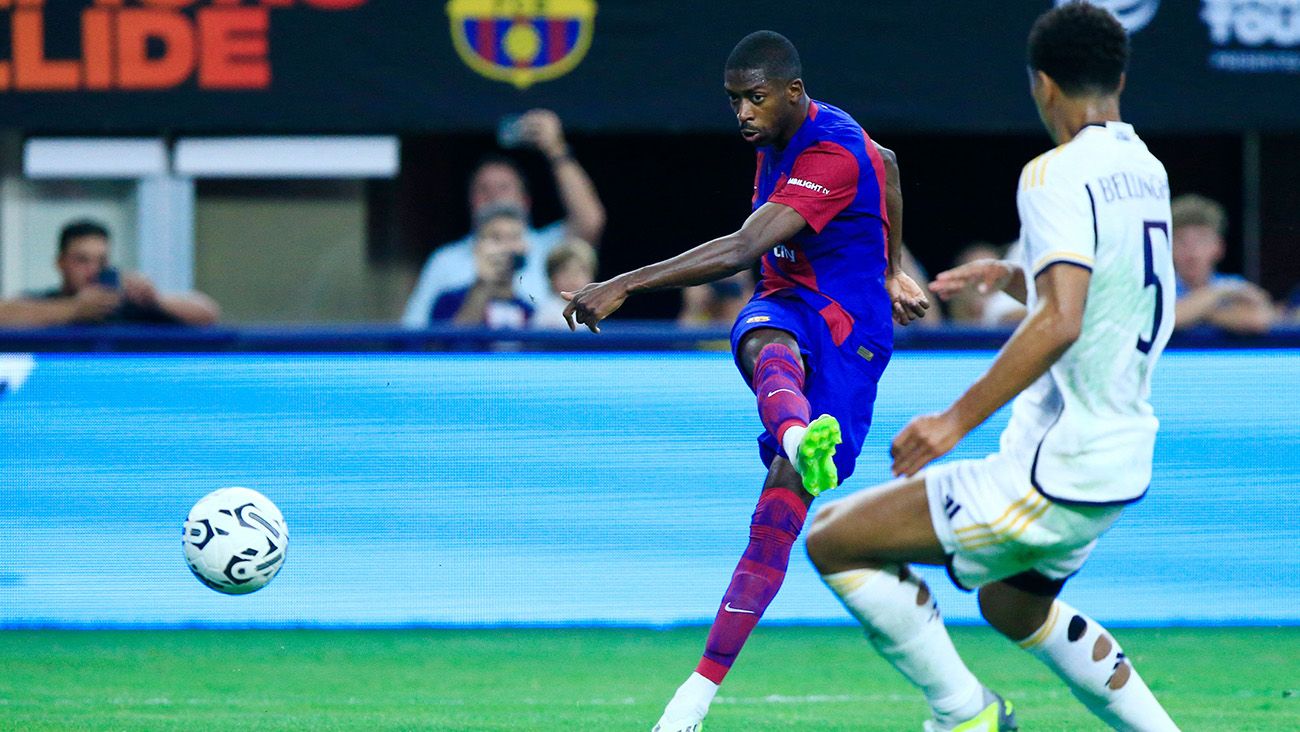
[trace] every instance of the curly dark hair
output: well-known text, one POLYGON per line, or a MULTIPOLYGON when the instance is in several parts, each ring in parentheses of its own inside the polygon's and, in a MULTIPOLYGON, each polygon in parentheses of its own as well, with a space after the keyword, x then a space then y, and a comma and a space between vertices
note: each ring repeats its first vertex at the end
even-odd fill
POLYGON ((1076 0, 1040 15, 1031 30, 1028 39, 1028 62, 1031 69, 1043 72, 1054 80, 1067 95, 1114 93, 1118 88, 1129 57, 1128 33, 1109 11, 1080 0, 1076 0))

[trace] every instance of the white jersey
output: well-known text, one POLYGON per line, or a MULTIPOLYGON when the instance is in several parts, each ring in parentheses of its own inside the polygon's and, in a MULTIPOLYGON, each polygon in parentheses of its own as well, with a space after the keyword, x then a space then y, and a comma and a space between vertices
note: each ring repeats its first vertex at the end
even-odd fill
POLYGON ((1169 183, 1166 171, 1127 123, 1086 126, 1073 140, 1031 161, 1022 172, 1017 200, 1021 224, 1022 259, 1031 312, 1035 301, 1034 277, 1053 265, 1084 266, 1092 271, 1080 337, 1068 351, 1014 401, 1011 419, 1001 438, 1001 449, 1029 472, 1031 484, 1047 497, 1068 502, 1114 505, 1139 499, 1149 484, 1158 422, 1148 401, 1153 368, 1174 326, 1175 281, 1171 255, 1169 183))

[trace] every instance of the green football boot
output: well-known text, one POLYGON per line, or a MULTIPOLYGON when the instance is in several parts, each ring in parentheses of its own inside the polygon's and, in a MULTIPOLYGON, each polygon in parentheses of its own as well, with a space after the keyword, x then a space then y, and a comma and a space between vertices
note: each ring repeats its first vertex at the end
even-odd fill
POLYGON ((842 441, 840 427, 837 420, 833 416, 824 414, 813 420, 809 425, 798 447, 795 467, 801 475, 804 489, 813 496, 817 496, 823 492, 837 487, 839 483, 837 469, 833 461, 836 448, 842 441))

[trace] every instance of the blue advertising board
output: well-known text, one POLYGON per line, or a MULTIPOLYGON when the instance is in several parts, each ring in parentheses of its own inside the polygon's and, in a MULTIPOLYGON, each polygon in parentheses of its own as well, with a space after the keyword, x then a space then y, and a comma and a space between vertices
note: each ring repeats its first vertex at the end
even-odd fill
MULTIPOLYGON (((726 353, 44 355, 0 358, 0 627, 663 625, 709 622, 746 538, 748 519, 764 475, 754 439, 760 430, 752 399, 726 353), (219 596, 193 579, 181 556, 181 524, 190 506, 209 491, 232 484, 255 488, 275 500, 292 532, 286 565, 267 589, 244 597, 219 596)), ((1172 351, 1161 360, 1152 398, 1162 422, 1152 488, 1108 533, 1064 597, 1100 619, 1119 624, 1300 623, 1300 423, 1295 418, 1294 395, 1300 392, 1300 350, 1172 351)), ((993 352, 898 352, 881 385, 875 422, 853 479, 835 493, 848 494, 888 478, 888 441, 914 415, 944 407, 989 364, 993 352)), ((797 546, 786 586, 768 612, 767 622, 849 622, 797 546)), ((974 600, 933 569, 924 571, 948 619, 978 621, 974 600)), ((1005 409, 958 446, 952 457, 975 457, 995 449, 1005 409)))

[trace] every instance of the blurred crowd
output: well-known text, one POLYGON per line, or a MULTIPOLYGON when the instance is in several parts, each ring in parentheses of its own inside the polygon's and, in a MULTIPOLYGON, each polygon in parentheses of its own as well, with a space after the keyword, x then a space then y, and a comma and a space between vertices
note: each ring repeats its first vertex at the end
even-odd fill
POLYGON ((216 323, 221 311, 212 299, 201 293, 161 293, 149 278, 138 272, 121 272, 111 264, 111 237, 106 225, 92 220, 79 220, 68 223, 61 231, 54 265, 60 275, 60 285, 47 290, 28 293, 20 297, 0 302, 0 326, 50 326, 105 323, 144 323, 200 326, 216 323))
MULTIPOLYGON (((467 176, 471 231, 464 237, 433 248, 406 303, 400 324, 415 330, 440 325, 497 329, 565 329, 563 292, 572 292, 597 278, 606 213, 594 184, 566 141, 561 120, 551 111, 538 109, 505 120, 497 135, 501 151, 481 161, 467 176), (520 151, 544 157, 564 214, 560 220, 543 224, 534 221, 528 182, 514 156, 520 151)), ((0 302, 0 328, 105 323, 144 323, 201 326, 218 322, 220 306, 201 292, 163 293, 140 272, 121 272, 113 265, 111 233, 104 224, 91 220, 70 221, 60 233, 54 266, 61 280, 58 286, 0 302)), ((1278 303, 1258 284, 1219 269, 1227 253, 1228 218, 1222 204, 1194 193, 1173 199, 1171 244, 1177 279, 1176 329, 1209 328, 1236 335, 1260 335, 1280 324, 1300 324, 1300 286, 1278 303)), ((682 291, 677 324, 684 328, 727 328, 753 293, 758 269, 682 291)), ((1004 293, 968 290, 931 309, 919 326, 934 327, 947 323, 966 327, 1013 328, 1026 313, 1024 306, 1004 293)), ((944 269, 984 259, 1017 259, 1017 243, 974 242, 960 249, 944 269)), ((924 287, 931 277, 905 247, 902 268, 924 287)))

